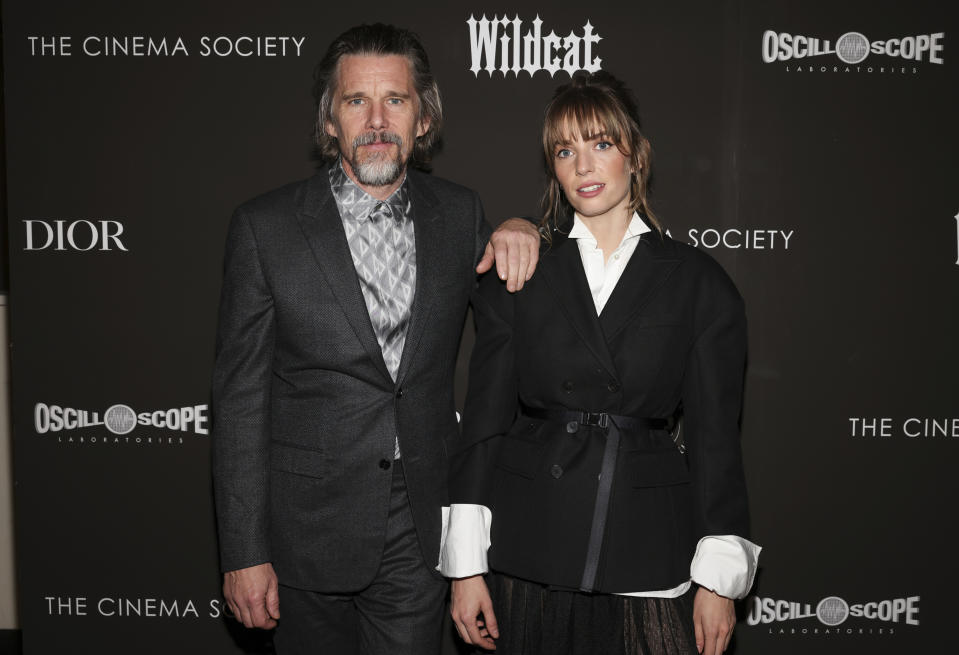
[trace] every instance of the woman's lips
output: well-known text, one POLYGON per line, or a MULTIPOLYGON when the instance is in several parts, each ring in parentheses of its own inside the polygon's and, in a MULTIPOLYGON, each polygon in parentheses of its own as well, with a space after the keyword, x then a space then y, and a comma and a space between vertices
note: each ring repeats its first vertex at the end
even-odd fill
POLYGON ((576 189, 576 193, 581 197, 588 198, 593 197, 601 193, 605 186, 603 183, 591 183, 582 186, 576 189))

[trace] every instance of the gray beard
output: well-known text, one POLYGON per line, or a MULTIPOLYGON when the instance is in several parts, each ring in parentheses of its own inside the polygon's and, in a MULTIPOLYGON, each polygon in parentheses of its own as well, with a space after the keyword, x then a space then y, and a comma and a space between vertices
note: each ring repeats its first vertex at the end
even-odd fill
POLYGON ((405 170, 405 162, 403 158, 403 149, 402 138, 397 134, 390 132, 371 132, 356 137, 353 141, 350 165, 357 179, 361 184, 374 187, 385 186, 395 183, 405 170), (399 147, 395 158, 389 159, 382 155, 375 158, 357 164, 357 151, 359 146, 372 144, 378 141, 383 142, 394 143, 399 147))

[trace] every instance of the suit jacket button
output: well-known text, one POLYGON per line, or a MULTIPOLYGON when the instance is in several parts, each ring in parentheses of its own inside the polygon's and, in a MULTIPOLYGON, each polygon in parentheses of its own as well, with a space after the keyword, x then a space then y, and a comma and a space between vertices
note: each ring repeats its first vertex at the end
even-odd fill
POLYGON ((575 421, 571 421, 567 423, 566 428, 567 432, 571 434, 576 433, 578 430, 579 424, 575 421))
POLYGON ((609 391, 614 393, 619 391, 620 389, 620 385, 615 381, 610 381, 607 387, 609 391))
POLYGON ((384 470, 386 470, 390 469, 392 463, 388 460, 386 459, 381 459, 379 462, 379 467, 384 470))
POLYGON ((566 380, 562 383, 562 387, 564 391, 568 393, 572 391, 574 388, 574 383, 570 380, 566 380))
POLYGON ((563 470, 561 466, 557 464, 551 465, 550 473, 553 478, 558 479, 563 475, 563 470))
POLYGON ((396 391, 395 396, 398 399, 402 398, 404 394, 404 392, 402 388, 401 388, 396 391))

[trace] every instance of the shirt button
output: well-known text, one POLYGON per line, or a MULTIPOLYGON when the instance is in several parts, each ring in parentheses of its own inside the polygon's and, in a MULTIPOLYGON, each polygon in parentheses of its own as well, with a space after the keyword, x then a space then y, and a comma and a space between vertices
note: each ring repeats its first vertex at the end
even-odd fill
POLYGON ((379 467, 384 470, 388 470, 391 466, 391 462, 389 460, 385 459, 381 459, 379 462, 379 467))
POLYGON ((616 254, 612 257, 616 260, 618 260, 620 257, 620 255, 618 254, 616 254))
POLYGON ((571 421, 567 423, 566 428, 567 432, 572 434, 577 432, 579 427, 577 421, 571 421))
POLYGON ((551 476, 555 479, 559 479, 563 474, 563 470, 561 466, 557 464, 551 466, 550 472, 551 476))
POLYGON ((615 381, 610 381, 607 387, 609 391, 614 393, 619 391, 620 389, 620 385, 615 381))

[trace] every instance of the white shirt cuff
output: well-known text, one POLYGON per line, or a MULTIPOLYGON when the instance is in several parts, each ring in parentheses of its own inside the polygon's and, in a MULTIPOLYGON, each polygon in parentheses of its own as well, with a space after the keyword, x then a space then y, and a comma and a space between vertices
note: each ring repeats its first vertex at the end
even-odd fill
POLYGON ((744 598, 752 586, 758 564, 758 558, 762 548, 748 540, 734 535, 707 536, 700 539, 690 567, 690 573, 692 580, 701 586, 727 598, 736 599, 744 598))
POLYGON ((488 572, 487 553, 490 543, 491 511, 485 506, 473 504, 453 504, 448 507, 442 507, 442 528, 439 561, 436 569, 446 577, 455 578, 463 578, 488 572))

